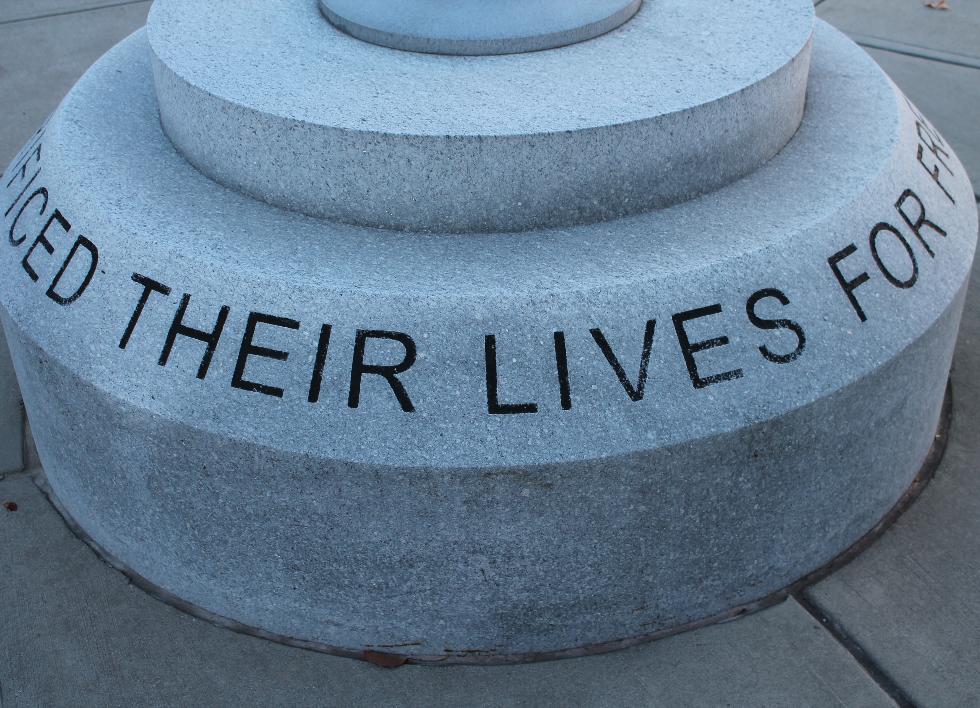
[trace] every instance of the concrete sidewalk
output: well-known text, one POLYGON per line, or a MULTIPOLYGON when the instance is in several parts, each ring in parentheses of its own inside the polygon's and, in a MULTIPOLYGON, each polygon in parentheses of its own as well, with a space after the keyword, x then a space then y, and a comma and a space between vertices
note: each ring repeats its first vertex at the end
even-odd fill
MULTIPOLYGON (((621 652, 586 658, 511 667, 407 667, 391 670, 275 644, 210 625, 152 599, 98 559, 65 525, 40 491, 24 467, 23 427, 18 404, 2 398, 11 374, 2 349, 0 359, 0 706, 254 705, 747 706, 980 706, 980 615, 975 598, 980 577, 980 269, 975 269, 953 370, 954 410, 949 445, 936 477, 915 505, 870 550, 823 582, 773 608, 727 624, 710 627, 621 652)), ((820 0, 818 14, 853 35, 935 123, 963 160, 980 194, 980 1, 949 0, 950 11, 926 9, 920 0, 820 0)), ((150 2, 106 2, 98 0, 6 0, 0 7, 0 93, 5 99, 0 135, 0 160, 9 160, 90 63, 144 21, 150 2)))

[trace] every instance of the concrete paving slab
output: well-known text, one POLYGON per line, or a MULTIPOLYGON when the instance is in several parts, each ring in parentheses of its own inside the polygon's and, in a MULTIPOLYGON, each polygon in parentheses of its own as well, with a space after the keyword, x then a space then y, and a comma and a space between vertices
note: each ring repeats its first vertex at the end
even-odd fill
MULTIPOLYGON (((0 162, 6 165, 86 69, 108 49, 144 24, 150 2, 140 2, 94 10, 0 25, 0 96, 4 97, 3 121, 0 125, 0 162)), ((11 5, 35 6, 33 0, 11 5)), ((63 5, 77 5, 81 3, 62 2, 63 5)), ((9 4, 5 2, 3 7, 6 12, 9 4)))
POLYGON ((627 705, 886 706, 894 704, 842 647, 793 600, 746 618, 624 651, 592 657, 526 665, 487 667, 405 667, 387 671, 362 662, 296 649, 222 629, 182 613, 146 595, 97 558, 66 526, 26 473, 0 479, 0 645, 0 684, 4 708, 44 705, 103 706, 157 705, 371 705, 612 706, 627 705), (5 502, 17 503, 17 511, 5 511, 5 502))
POLYGON ((20 470, 23 466, 24 417, 18 388, 11 361, 2 330, 0 330, 0 474, 20 470))
MULTIPOLYGON (((980 70, 883 51, 870 49, 869 53, 930 120, 949 142, 971 176, 976 194, 980 194, 980 132, 977 128, 977 117, 980 113, 980 70)), ((974 43, 980 46, 980 39, 974 39, 974 43)))
POLYGON ((926 7, 924 0, 825 0, 818 4, 818 15, 849 34, 859 34, 929 49, 964 55, 976 59, 980 58, 980 6, 975 0, 948 0, 949 10, 936 10, 926 7))
POLYGON ((980 706, 980 611, 975 590, 980 586, 980 376, 980 270, 975 266, 953 369, 954 409, 950 441, 937 476, 916 504, 872 547, 852 563, 810 590, 806 595, 844 629, 897 684, 920 706, 980 706))
POLYGON ((133 4, 140 0, 5 0, 0 6, 0 24, 47 17, 62 14, 79 12, 102 7, 111 7, 129 4, 133 4))

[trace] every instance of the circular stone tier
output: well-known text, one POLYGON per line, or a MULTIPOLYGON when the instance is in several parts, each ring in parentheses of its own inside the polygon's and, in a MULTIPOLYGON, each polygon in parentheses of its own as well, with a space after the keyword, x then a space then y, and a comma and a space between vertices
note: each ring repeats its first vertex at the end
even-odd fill
POLYGON ((357 40, 329 24, 312 1, 158 0, 150 12, 148 29, 161 122, 172 143, 197 168, 221 184, 285 208, 354 225, 431 232, 501 232, 605 220, 661 207, 712 191, 756 169, 780 150, 797 130, 803 113, 813 20, 812 0, 745 0, 723 3, 660 0, 645 3, 629 23, 596 39, 549 51, 486 57, 457 57, 396 51, 357 40))
POLYGON ((526 52, 554 48, 594 38, 620 26, 634 15, 641 5, 640 0, 474 0, 331 0, 320 0, 321 11, 335 25, 353 36, 372 43, 403 50, 452 55, 491 55, 526 52))
MULTIPOLYGON (((173 133, 179 81, 154 56, 142 31, 111 51, 87 73, 4 175, 5 242, 0 259, 2 317, 36 441, 54 495, 105 553, 189 606, 271 634, 340 653, 390 652, 421 661, 512 661, 618 647, 733 610, 781 589, 838 555, 877 523, 909 486, 932 445, 976 241, 977 216, 970 182, 945 142, 861 49, 823 23, 816 24, 805 119, 796 135, 774 159, 729 186, 665 209, 605 222, 515 234, 416 234, 345 225, 286 211, 216 184, 183 159, 160 126, 173 133), (157 103, 152 67, 170 102, 157 103)), ((419 56, 431 70, 427 84, 406 69, 403 96, 373 90, 324 97, 335 117, 375 129, 397 119, 431 135, 442 120, 481 126, 474 104, 453 112, 442 100, 452 60, 469 76, 473 59, 419 56), (415 112, 400 113, 415 92, 415 112)), ((286 155, 266 145, 276 131, 235 132, 236 108, 212 116, 213 145, 232 150, 259 175, 308 179, 306 153, 324 155, 313 129, 286 155)), ((336 59, 310 65, 267 101, 295 107, 302 77, 330 74, 344 55, 396 53, 336 34, 336 59)), ((212 53, 297 58, 268 46, 240 47, 233 31, 211 37, 212 53)), ((711 22, 683 29, 659 19, 677 34, 678 51, 711 50, 711 22)), ((693 118, 691 134, 678 128, 673 141, 725 154, 725 143, 693 118)), ((577 114, 553 117, 554 123, 604 123, 611 106, 583 103, 577 114)), ((644 35, 640 17, 619 31, 556 53, 644 35)), ((261 21, 275 22, 277 2, 251 4, 261 21)), ((501 134, 508 116, 528 116, 500 110, 486 119, 501 134)), ((156 5, 152 36, 175 1, 156 5)), ((679 77, 671 90, 709 94, 679 77)), ((542 154, 535 168, 550 175, 557 165, 542 154)), ((204 104, 187 99, 188 125, 204 104)), ((735 106, 720 102, 719 121, 735 106)), ((747 67, 733 54, 723 65, 747 67)), ((726 162, 707 151, 701 162, 726 162)), ((595 73, 580 77, 592 92, 595 73)))

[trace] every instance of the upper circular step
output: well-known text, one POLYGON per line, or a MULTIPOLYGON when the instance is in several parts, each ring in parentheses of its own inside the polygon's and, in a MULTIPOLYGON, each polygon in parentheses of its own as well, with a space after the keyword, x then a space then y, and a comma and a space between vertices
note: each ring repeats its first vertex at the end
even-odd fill
POLYGON ((456 55, 488 55, 526 52, 553 48, 591 39, 614 29, 630 19, 640 7, 642 0, 457 0, 450 3, 440 0, 320 0, 320 7, 324 15, 336 26, 355 37, 376 44, 409 51, 456 55))
POLYGON ((554 50, 495 56, 448 56, 398 51, 357 40, 324 20, 315 0, 268 0, 260 4, 226 0, 157 0, 149 14, 148 29, 161 122, 172 142, 189 161, 217 182, 281 207, 345 223, 390 229, 442 232, 516 231, 605 220, 669 205, 718 188, 756 169, 781 149, 797 130, 803 114, 814 16, 811 0, 712 2, 705 0, 647 0, 630 22, 595 39, 554 50))

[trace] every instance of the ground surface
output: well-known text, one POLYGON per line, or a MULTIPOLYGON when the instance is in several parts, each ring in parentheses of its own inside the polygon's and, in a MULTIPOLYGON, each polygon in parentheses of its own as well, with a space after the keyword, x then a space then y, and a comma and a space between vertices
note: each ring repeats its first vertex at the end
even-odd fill
MULTIPOLYGON (((798 598, 746 618, 622 652, 580 659, 512 667, 383 670, 363 663, 293 649, 217 628, 151 599, 101 562, 67 529, 26 472, 0 473, 0 706, 253 705, 533 705, 886 706, 891 705, 980 706, 980 611, 975 597, 980 578, 980 270, 976 270, 953 370, 954 414, 949 446, 934 481, 915 505, 869 551, 798 598), (17 511, 4 510, 3 502, 15 502, 17 511)), ((980 185, 980 1, 949 0, 950 11, 926 9, 919 0, 821 0, 817 12, 861 42, 943 132, 980 185)), ((143 22, 150 3, 89 0, 5 0, 0 6, 0 94, 4 98, 0 135, 0 162, 6 163, 91 62, 143 22)), ((1 420, 0 470, 33 466, 31 455, 22 451, 18 421, 1 420)), ((0 351, 0 379, 6 366, 0 351)))

